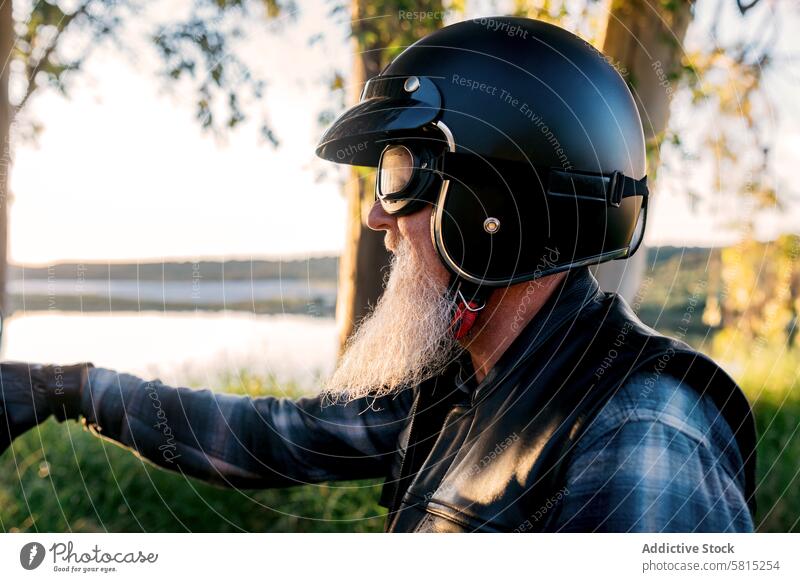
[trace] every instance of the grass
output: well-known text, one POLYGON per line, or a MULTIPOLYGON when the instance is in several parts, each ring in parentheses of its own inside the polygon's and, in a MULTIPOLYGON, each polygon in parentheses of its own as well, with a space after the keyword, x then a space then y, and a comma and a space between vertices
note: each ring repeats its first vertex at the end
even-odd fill
POLYGON ((0 483, 0 525, 3 531, 70 532, 238 532, 293 532, 382 531, 384 509, 376 505, 381 486, 374 482, 354 482, 258 491, 222 489, 154 468, 122 449, 92 436, 74 425, 61 425, 50 419, 37 431, 33 431, 14 443, 15 454, 3 455, 0 483))
POLYGON ((736 377, 753 406, 758 434, 757 490, 758 512, 756 523, 759 531, 770 532, 800 532, 800 353, 773 349, 760 351, 749 361, 743 356, 738 360, 745 363, 736 377))
POLYGON ((759 508, 756 522, 759 531, 772 532, 800 532, 800 463, 800 439, 797 431, 800 426, 800 399, 795 396, 783 403, 762 399, 755 403, 754 409, 759 430, 757 499, 759 508))

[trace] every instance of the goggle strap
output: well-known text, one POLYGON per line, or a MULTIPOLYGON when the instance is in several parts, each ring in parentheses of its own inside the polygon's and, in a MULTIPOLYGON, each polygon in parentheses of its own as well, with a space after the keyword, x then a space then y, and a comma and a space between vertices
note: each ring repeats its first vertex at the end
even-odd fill
POLYGON ((485 166, 496 172, 501 179, 514 179, 515 185, 520 178, 530 180, 533 173, 541 185, 546 185, 547 195, 595 200, 601 202, 606 202, 609 206, 618 207, 624 198, 635 196, 649 197, 649 190, 646 176, 639 180, 626 176, 620 172, 602 173, 577 170, 567 170, 553 167, 535 166, 522 162, 483 157, 472 154, 459 152, 444 152, 439 168, 445 179, 459 179, 464 180, 477 172, 486 172, 485 166))

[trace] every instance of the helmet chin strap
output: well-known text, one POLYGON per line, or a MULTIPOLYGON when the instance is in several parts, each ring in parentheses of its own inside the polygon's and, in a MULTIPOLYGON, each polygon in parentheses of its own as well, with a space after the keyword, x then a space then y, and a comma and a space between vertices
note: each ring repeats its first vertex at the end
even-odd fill
POLYGON ((450 327, 456 340, 460 340, 466 336, 474 325, 481 310, 483 310, 493 289, 470 282, 453 274, 450 281, 449 291, 454 300, 453 314, 450 327))

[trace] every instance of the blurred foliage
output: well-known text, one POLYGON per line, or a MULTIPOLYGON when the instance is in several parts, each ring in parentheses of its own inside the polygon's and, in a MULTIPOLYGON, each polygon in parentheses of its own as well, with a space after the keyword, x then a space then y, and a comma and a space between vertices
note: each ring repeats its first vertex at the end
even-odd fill
POLYGON ((86 41, 95 42, 117 31, 127 10, 132 10, 132 5, 126 0, 109 0, 102 2, 84 2, 65 12, 57 3, 37 2, 29 5, 30 11, 26 14, 20 14, 20 3, 15 4, 15 19, 14 28, 16 35, 12 56, 14 65, 23 65, 25 90, 16 105, 21 108, 30 96, 39 86, 48 84, 55 87, 61 92, 65 93, 64 76, 66 72, 80 69, 88 53, 83 52, 71 58, 60 52, 58 42, 67 29, 81 28, 86 35, 86 41))
MULTIPOLYGON (((171 82, 184 81, 190 84, 195 94, 196 117, 203 128, 219 135, 244 121, 250 108, 263 97, 266 81, 254 75, 239 52, 238 41, 245 36, 244 25, 258 19, 291 22, 298 11, 293 0, 193 0, 188 15, 176 18, 167 25, 156 25, 149 37, 162 60, 162 77, 171 82)), ((134 47, 126 45, 122 27, 152 5, 139 0, 84 0, 77 2, 51 0, 39 2, 15 2, 13 12, 14 28, 17 38, 10 58, 13 86, 18 87, 10 96, 10 103, 18 115, 38 89, 49 86, 67 96, 71 83, 94 51, 104 43, 112 43, 123 52, 135 56, 134 47)), ((41 129, 40 121, 16 115, 17 131, 22 138, 35 138, 41 129)), ((275 146, 278 140, 263 116, 261 135, 275 146)))
POLYGON ((448 14, 461 12, 464 8, 464 0, 455 0, 447 4, 441 0, 353 0, 352 7, 351 33, 357 44, 358 50, 369 52, 378 52, 379 56, 375 60, 380 69, 385 66, 403 50, 421 38, 443 26, 445 18, 448 14))
MULTIPOLYGON (((270 22, 276 30, 296 20, 300 8, 294 0, 192 0, 188 14, 175 16, 169 23, 156 25, 148 36, 161 59, 161 75, 165 81, 189 83, 195 95, 195 115, 201 126, 218 136, 244 122, 263 97, 267 82, 253 73, 241 52, 242 40, 246 38, 248 25, 259 21, 270 22)), ((18 114, 39 88, 49 85, 65 95, 90 56, 105 41, 134 56, 132 47, 126 46, 121 31, 126 23, 135 19, 147 5, 141 0, 83 0, 79 3, 53 0, 49 2, 15 2, 13 13, 17 38, 10 62, 15 86, 20 87, 10 100, 18 114)), ((354 0, 350 3, 331 0, 328 17, 352 36, 356 53, 366 65, 367 78, 376 74, 405 47, 441 26, 449 14, 463 12, 465 0, 452 0, 447 3, 437 0, 354 0)), ((320 122, 328 124, 345 104, 344 87, 350 72, 334 70, 330 74, 329 85, 339 103, 320 113, 320 122)), ((37 119, 17 117, 17 133, 24 138, 35 138, 42 126, 37 119)), ((262 137, 277 147, 279 140, 263 113, 261 127, 262 137)), ((328 33, 320 30, 307 40, 310 45, 319 42, 328 33)))
POLYGON ((531 18, 552 23, 577 34, 600 50, 608 18, 609 8, 606 1, 599 0, 513 0, 511 13, 515 16, 531 18))
POLYGON ((723 249, 719 256, 718 283, 710 294, 704 318, 718 327, 709 352, 740 382, 754 407, 759 438, 758 449, 758 474, 759 524, 763 531, 800 531, 800 504, 797 499, 800 488, 800 342, 798 335, 800 303, 800 235, 784 235, 769 243, 760 243, 747 238, 736 246, 723 249))
POLYGON ((722 0, 705 0, 714 5, 714 13, 701 46, 684 52, 681 82, 689 96, 685 107, 692 114, 683 116, 683 124, 670 128, 667 145, 680 152, 683 163, 710 157, 711 184, 694 176, 682 185, 694 207, 704 206, 719 217, 716 228, 732 229, 744 240, 753 238, 757 221, 764 212, 781 212, 798 193, 793 184, 782 184, 776 177, 773 155, 776 131, 781 122, 778 94, 764 81, 779 74, 791 78, 797 65, 797 55, 778 48, 785 15, 800 13, 800 4, 794 3, 739 2, 737 15, 730 2, 722 0))
MULTIPOLYGON (((39 88, 49 86, 66 95, 70 74, 80 70, 93 50, 104 38, 114 42, 122 21, 133 12, 133 5, 127 0, 86 0, 80 3, 38 2, 15 2, 12 9, 13 27, 16 37, 8 63, 12 81, 18 90, 12 92, 10 103, 17 112, 23 109, 30 99, 39 88), (62 46, 65 37, 70 40, 69 50, 62 46)), ((33 138, 42 128, 38 122, 32 121, 18 130, 22 137, 33 138)), ((6 96, 0 96, 1 102, 6 96)))
POLYGON ((640 318, 646 323, 662 332, 702 349, 711 341, 715 328, 703 321, 702 314, 706 308, 707 292, 709 285, 708 265, 717 259, 719 253, 719 249, 666 247, 647 247, 646 271, 641 285, 632 305, 640 318))
POLYGON ((800 348, 797 330, 800 313, 800 236, 786 234, 769 243, 762 243, 747 239, 732 247, 723 249, 719 258, 721 268, 717 271, 719 280, 709 299, 704 316, 705 321, 721 328, 714 339, 714 352, 735 354, 740 358, 752 358, 763 350, 800 348))

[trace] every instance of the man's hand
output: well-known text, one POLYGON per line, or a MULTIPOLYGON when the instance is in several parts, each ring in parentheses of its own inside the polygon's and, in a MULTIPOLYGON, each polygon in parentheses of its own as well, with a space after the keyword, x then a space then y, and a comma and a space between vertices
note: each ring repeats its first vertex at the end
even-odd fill
POLYGON ((45 420, 52 414, 60 421, 70 418, 78 420, 81 410, 81 394, 88 377, 88 369, 93 365, 89 363, 84 363, 64 366, 35 364, 22 362, 0 363, 0 455, 6 450, 14 438, 45 420))

